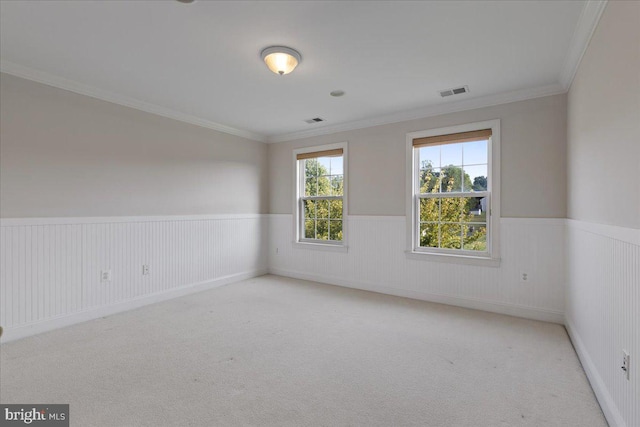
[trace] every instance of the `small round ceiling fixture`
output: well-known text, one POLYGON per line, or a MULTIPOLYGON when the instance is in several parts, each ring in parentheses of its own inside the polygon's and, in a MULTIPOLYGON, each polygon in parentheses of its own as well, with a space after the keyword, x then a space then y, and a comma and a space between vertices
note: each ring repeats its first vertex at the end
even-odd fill
POLYGON ((188 4, 193 3, 196 1, 194 0, 175 0, 181 3, 188 4))
POLYGON ((291 48, 282 46, 272 46, 264 49, 261 53, 261 57, 269 69, 275 73, 281 75, 286 75, 293 71, 302 60, 300 53, 291 48))
POLYGON ((345 92, 341 90, 335 90, 331 92, 330 91, 330 95, 334 97, 340 97, 346 94, 345 93, 345 92))

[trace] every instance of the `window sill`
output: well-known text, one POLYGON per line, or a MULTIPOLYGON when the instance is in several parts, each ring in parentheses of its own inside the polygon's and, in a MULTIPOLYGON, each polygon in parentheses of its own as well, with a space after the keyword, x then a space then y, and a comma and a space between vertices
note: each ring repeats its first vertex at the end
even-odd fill
POLYGON ((337 252, 348 253, 348 247, 344 245, 327 244, 306 242, 292 242, 292 246, 295 248, 302 249, 314 250, 332 252, 337 252))
POLYGON ((456 264, 474 265, 478 266, 491 267, 495 268, 500 267, 501 260, 500 258, 478 257, 463 255, 431 253, 411 251, 406 251, 405 254, 408 259, 435 262, 440 262, 456 264))

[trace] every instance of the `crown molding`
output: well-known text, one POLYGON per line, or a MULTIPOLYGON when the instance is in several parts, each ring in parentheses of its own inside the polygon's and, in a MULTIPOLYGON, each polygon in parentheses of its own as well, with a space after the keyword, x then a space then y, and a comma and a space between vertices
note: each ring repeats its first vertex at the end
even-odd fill
POLYGON ((146 112, 225 133, 261 142, 267 142, 264 135, 228 126, 194 116, 175 110, 129 97, 116 93, 100 89, 35 69, 7 61, 0 61, 0 72, 8 74, 58 88, 112 103, 136 109, 146 112))
POLYGON ((440 104, 372 118, 349 122, 301 131, 278 135, 272 135, 267 138, 267 143, 275 143, 347 131, 394 123, 430 117, 451 113, 475 109, 531 99, 565 93, 563 86, 558 83, 544 86, 467 99, 440 104))
POLYGON ((560 82, 565 90, 569 90, 583 56, 587 48, 604 10, 608 0, 588 0, 585 4, 582 12, 574 31, 561 73, 560 78, 560 82))

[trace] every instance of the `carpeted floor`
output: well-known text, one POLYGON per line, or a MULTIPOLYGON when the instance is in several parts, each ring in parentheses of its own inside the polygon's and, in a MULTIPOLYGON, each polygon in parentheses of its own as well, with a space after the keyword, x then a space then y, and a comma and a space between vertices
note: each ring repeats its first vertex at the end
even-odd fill
POLYGON ((1 345, 0 350, 0 400, 4 403, 70 403, 71 426, 547 426, 606 427, 605 420, 563 326, 272 276, 265 276, 1 345))

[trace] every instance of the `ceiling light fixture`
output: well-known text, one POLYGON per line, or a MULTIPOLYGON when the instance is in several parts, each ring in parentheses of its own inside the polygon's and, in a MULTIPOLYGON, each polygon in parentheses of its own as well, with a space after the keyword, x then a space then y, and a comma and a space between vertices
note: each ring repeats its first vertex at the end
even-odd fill
POLYGON ((341 90, 336 90, 331 92, 330 91, 330 95, 334 97, 340 97, 346 94, 345 93, 345 92, 341 90))
POLYGON ((302 60, 300 53, 293 49, 282 46, 272 46, 264 49, 261 53, 261 57, 269 69, 275 73, 281 75, 290 74, 302 60))

